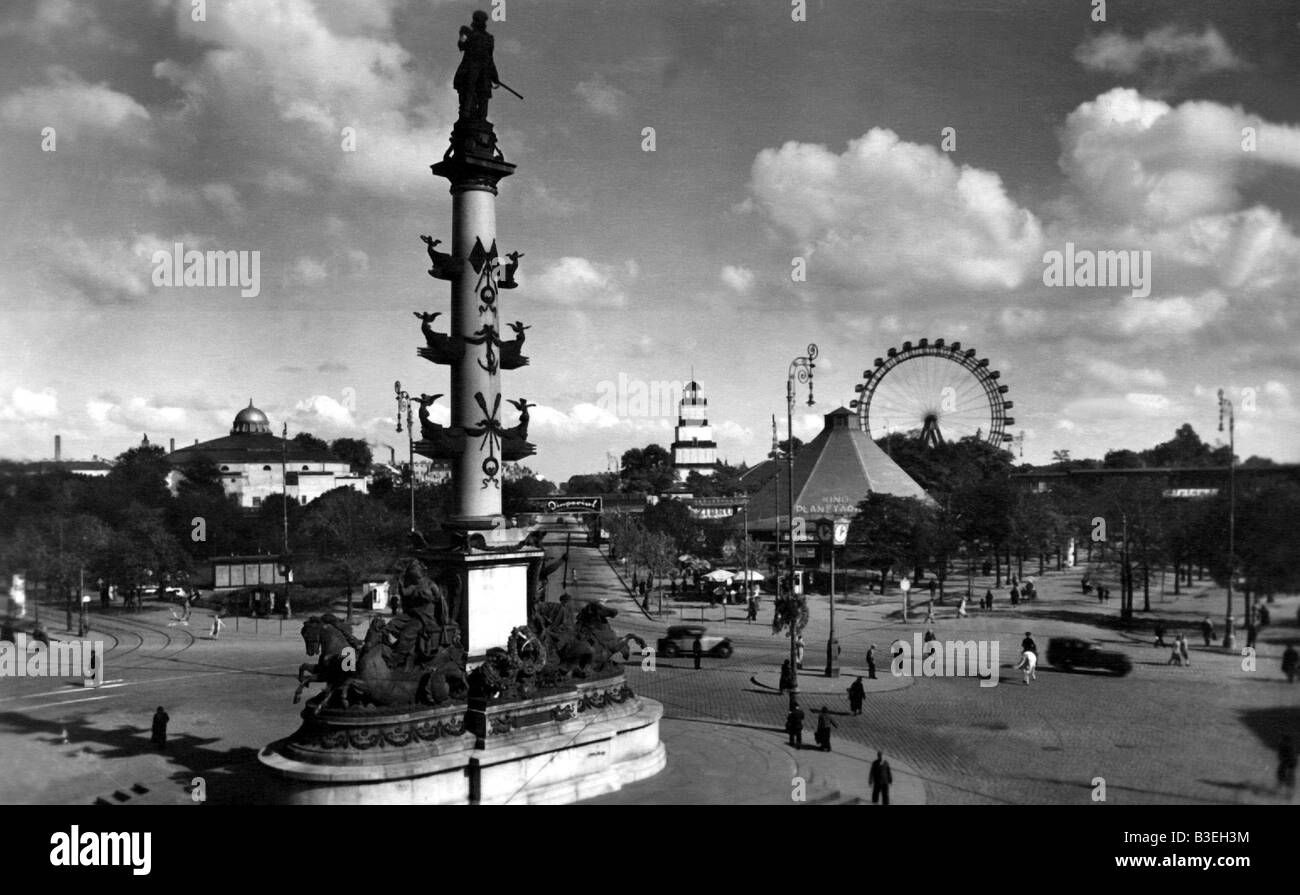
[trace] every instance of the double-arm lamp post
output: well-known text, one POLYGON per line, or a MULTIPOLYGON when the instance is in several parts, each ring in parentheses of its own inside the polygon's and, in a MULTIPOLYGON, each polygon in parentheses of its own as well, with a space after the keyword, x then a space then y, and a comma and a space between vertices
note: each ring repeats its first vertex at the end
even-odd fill
POLYGON ((410 395, 402 389, 400 381, 395 381, 395 392, 398 409, 396 430, 399 434, 403 431, 402 418, 404 413, 406 422, 406 429, 408 436, 408 474, 409 496, 409 522, 412 533, 416 530, 415 509, 415 473, 413 459, 413 429, 412 400, 410 395))
MULTIPOLYGON (((1228 477, 1229 505, 1228 527, 1229 533, 1228 556, 1227 597, 1223 648, 1232 650, 1235 646, 1233 608, 1233 589, 1236 564, 1235 558, 1235 423, 1233 403, 1225 397, 1223 389, 1218 389, 1219 411, 1219 432, 1224 430, 1224 415, 1226 411, 1228 421, 1229 443, 1229 473, 1228 477)), ((1246 625, 1250 624, 1251 607, 1246 600, 1246 625)))
MULTIPOLYGON (((809 392, 806 405, 814 407, 813 380, 814 362, 819 352, 815 342, 807 346, 806 355, 794 358, 790 363, 787 380, 787 457, 789 541, 789 571, 788 604, 793 610, 797 605, 795 587, 797 576, 797 563, 795 543, 794 500, 794 454, 792 424, 795 401, 795 383, 807 383, 809 392)), ((790 618, 790 665, 793 678, 793 686, 790 691, 790 705, 792 710, 797 703, 798 683, 798 668, 796 642, 799 613, 795 612, 790 618)))

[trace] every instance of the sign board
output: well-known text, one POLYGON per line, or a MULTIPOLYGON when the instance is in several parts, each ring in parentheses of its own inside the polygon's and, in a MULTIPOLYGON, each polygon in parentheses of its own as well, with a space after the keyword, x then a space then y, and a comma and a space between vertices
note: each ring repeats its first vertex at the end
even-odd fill
POLYGON ((1219 489, 1215 488, 1173 488, 1163 490, 1163 496, 1167 498, 1195 498, 1212 497, 1218 494, 1219 489))
POLYGON ((596 513, 603 513, 603 502, 601 497, 566 497, 564 498, 534 498, 529 500, 530 506, 536 510, 549 513, 581 512, 596 513))
POLYGON ((899 588, 906 594, 911 588, 911 580, 905 577, 899 580, 899 588))

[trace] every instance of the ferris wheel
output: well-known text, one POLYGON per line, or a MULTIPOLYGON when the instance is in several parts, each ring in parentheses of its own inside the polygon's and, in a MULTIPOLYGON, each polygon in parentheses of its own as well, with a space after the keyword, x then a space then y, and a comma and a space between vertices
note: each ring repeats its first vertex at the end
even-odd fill
POLYGON ((1007 414, 1014 402, 1005 398, 1009 387, 1000 383, 1000 372, 990 369, 987 358, 979 358, 974 348, 964 349, 959 341, 947 345, 943 339, 920 339, 918 343, 904 342, 901 348, 890 348, 885 357, 876 357, 873 368, 863 372, 864 379, 856 388, 859 397, 851 403, 857 411, 862 429, 874 440, 899 431, 914 436, 929 446, 972 437, 1000 447, 1014 438, 1007 430, 1016 421, 1007 414))

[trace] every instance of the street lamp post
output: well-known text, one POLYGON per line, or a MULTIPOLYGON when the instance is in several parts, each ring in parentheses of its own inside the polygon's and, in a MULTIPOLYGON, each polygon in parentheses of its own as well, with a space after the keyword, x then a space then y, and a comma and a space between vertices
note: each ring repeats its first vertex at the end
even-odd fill
MULTIPOLYGON (((1233 608, 1233 589, 1235 570, 1235 416, 1232 402, 1225 397, 1223 389, 1218 389, 1219 411, 1219 432, 1223 431, 1223 418, 1226 409, 1228 420, 1229 444, 1229 540, 1227 586, 1227 598, 1223 647, 1228 650, 1235 647, 1233 608)), ((1248 627, 1251 620, 1251 607, 1246 600, 1245 619, 1248 627)))
POLYGON ((406 391, 402 390, 400 381, 395 381, 395 388, 396 399, 398 407, 396 431, 400 434, 403 430, 402 421, 403 412, 406 418, 406 429, 408 436, 408 476, 409 498, 409 519, 410 531, 416 531, 415 508, 415 476, 413 458, 413 421, 411 396, 406 391))
MULTIPOLYGON (((797 561, 795 548, 793 435, 792 424, 795 401, 796 382, 809 384, 808 407, 816 404, 813 395, 813 376, 814 362, 819 352, 815 342, 807 346, 806 355, 794 358, 789 364, 787 382, 787 458, 789 529, 789 605, 795 607, 795 586, 797 578, 797 561)), ((796 647, 798 614, 793 614, 790 620, 790 660, 794 686, 790 692, 790 705, 792 710, 797 703, 798 685, 798 667, 796 647)))

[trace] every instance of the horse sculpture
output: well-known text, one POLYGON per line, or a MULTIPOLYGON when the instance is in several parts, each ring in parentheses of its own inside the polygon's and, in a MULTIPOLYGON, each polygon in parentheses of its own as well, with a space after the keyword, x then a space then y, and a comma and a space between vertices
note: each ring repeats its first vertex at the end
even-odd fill
POLYGON ((342 688, 351 672, 345 669, 345 657, 355 653, 362 645, 340 621, 331 614, 309 617, 304 623, 301 631, 307 655, 319 657, 315 663, 301 663, 298 673, 298 686, 292 699, 295 704, 300 701, 303 691, 312 683, 325 683, 325 691, 312 702, 317 712, 342 688))
POLYGON ((345 708, 351 704, 387 706, 418 703, 437 705, 465 695, 469 686, 461 666, 463 658, 458 647, 442 647, 434 656, 432 660, 410 669, 394 669, 384 619, 373 617, 357 665, 357 673, 345 682, 339 697, 345 708))

